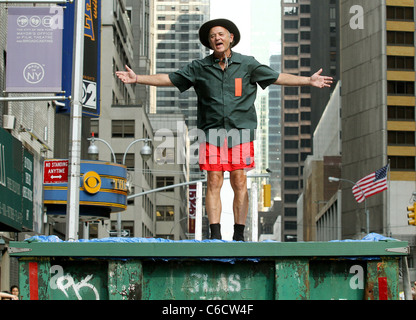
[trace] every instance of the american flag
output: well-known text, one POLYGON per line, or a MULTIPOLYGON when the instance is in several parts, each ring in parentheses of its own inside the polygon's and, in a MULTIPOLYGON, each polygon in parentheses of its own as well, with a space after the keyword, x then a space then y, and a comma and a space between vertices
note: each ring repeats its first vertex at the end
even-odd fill
POLYGON ((388 165, 378 170, 365 177, 360 180, 353 186, 352 191, 354 196, 358 203, 361 203, 367 198, 383 191, 387 190, 387 177, 388 165))

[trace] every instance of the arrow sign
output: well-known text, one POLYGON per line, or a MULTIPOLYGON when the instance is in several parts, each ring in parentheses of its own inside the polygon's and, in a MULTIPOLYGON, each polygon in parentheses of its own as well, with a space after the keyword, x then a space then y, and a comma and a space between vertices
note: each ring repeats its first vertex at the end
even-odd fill
POLYGON ((44 163, 44 184, 61 183, 67 183, 68 181, 68 160, 45 160, 44 163))

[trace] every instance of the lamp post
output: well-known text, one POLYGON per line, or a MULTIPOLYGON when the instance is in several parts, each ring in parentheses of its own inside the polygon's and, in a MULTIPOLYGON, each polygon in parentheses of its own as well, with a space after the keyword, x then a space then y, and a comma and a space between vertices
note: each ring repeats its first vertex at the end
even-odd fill
POLYGON ((369 213, 367 209, 366 198, 365 194, 361 187, 359 185, 358 187, 357 183, 347 179, 332 177, 330 177, 328 178, 329 182, 335 182, 344 181, 353 184, 354 187, 356 184, 358 188, 359 188, 364 198, 365 207, 366 221, 366 231, 368 235, 369 233, 369 213))
POLYGON ((110 150, 112 154, 114 164, 115 162, 116 164, 116 157, 114 151, 109 143, 102 139, 96 138, 94 135, 94 133, 92 133, 92 137, 87 139, 89 142, 90 140, 90 145, 88 149, 88 154, 89 154, 91 159, 94 160, 98 160, 99 149, 98 148, 95 144, 95 141, 98 141, 103 143, 107 145, 107 146, 110 150))
MULTIPOLYGON (((140 142, 145 142, 145 145, 141 149, 140 153, 143 160, 147 161, 151 158, 152 154, 152 150, 149 145, 150 139, 144 138, 146 139, 139 139, 135 140, 129 145, 124 153, 122 161, 122 165, 125 165, 126 157, 129 150, 135 143, 140 142)), ((98 156, 99 152, 98 148, 95 144, 95 141, 99 141, 105 144, 110 149, 113 158, 113 162, 116 163, 116 157, 114 151, 111 146, 108 142, 102 139, 96 138, 92 132, 92 137, 87 139, 90 141, 90 145, 88 149, 88 153, 94 160, 98 160, 98 156)), ((121 214, 122 213, 118 212, 117 217, 117 236, 121 238, 121 214)))
POLYGON ((71 123, 70 134, 71 136, 68 169, 68 187, 67 198, 66 221, 66 239, 70 241, 74 241, 78 240, 79 222, 79 199, 80 195, 79 188, 81 154, 81 137, 82 115, 82 86, 83 64, 84 50, 85 0, 80 0, 75 3, 75 19, 74 24, 75 32, 73 46, 74 46, 72 78, 72 90, 71 111, 70 115, 71 123))

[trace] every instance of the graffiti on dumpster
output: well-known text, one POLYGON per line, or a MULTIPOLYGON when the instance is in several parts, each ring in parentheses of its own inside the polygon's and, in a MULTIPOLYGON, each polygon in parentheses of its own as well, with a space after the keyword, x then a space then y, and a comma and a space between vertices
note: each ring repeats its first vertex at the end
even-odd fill
POLYGON ((88 282, 94 278, 92 274, 88 275, 80 281, 76 282, 73 277, 69 274, 64 274, 63 266, 57 265, 53 265, 50 269, 50 273, 55 275, 51 277, 50 282, 50 287, 55 290, 59 290, 67 297, 65 298, 70 298, 68 293, 71 288, 74 292, 78 300, 83 300, 80 290, 84 288, 90 289, 93 293, 96 300, 99 300, 100 298, 98 291, 95 286, 88 282))
POLYGON ((240 276, 239 274, 234 274, 226 275, 222 273, 218 278, 213 279, 209 279, 208 274, 193 273, 186 277, 182 286, 182 291, 187 292, 193 294, 201 294, 200 299, 207 299, 207 293, 214 295, 213 300, 218 300, 222 299, 224 293, 240 293, 242 288, 240 276))

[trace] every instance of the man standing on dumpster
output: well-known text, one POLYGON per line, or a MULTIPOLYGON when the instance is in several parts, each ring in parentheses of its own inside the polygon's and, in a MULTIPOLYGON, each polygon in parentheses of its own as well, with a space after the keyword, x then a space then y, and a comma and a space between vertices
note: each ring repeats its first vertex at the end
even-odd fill
POLYGON ((211 239, 222 239, 220 221, 222 208, 220 194, 223 183, 225 170, 230 172, 230 181, 234 194, 233 206, 234 216, 234 230, 233 241, 244 241, 244 231, 249 205, 246 172, 254 167, 254 147, 255 133, 257 126, 257 117, 254 104, 257 92, 257 84, 264 89, 273 84, 287 86, 311 86, 321 88, 330 87, 333 81, 331 77, 321 76, 322 69, 310 77, 304 77, 276 72, 269 67, 261 64, 252 57, 237 53, 232 50, 239 42, 241 37, 239 30, 233 22, 225 19, 216 19, 204 23, 199 31, 199 37, 202 44, 213 51, 211 55, 201 60, 195 60, 180 70, 169 74, 143 75, 137 75, 126 65, 126 71, 119 71, 115 73, 124 84, 137 84, 156 86, 174 86, 183 92, 194 86, 198 99, 198 128, 205 133, 205 141, 201 142, 199 154, 199 163, 201 170, 207 171, 206 209, 210 223, 211 239))

